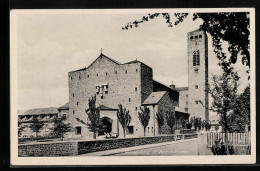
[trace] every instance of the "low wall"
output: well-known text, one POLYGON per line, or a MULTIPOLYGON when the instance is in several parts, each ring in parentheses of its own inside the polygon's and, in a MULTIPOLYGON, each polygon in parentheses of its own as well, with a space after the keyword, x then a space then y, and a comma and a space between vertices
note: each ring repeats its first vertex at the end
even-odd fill
POLYGON ((77 155, 78 153, 78 142, 62 142, 56 143, 52 142, 48 142, 49 143, 25 144, 27 145, 23 144, 18 146, 18 156, 21 157, 44 156, 70 156, 77 155))
POLYGON ((104 140, 96 141, 92 141, 78 142, 78 154, 85 154, 85 153, 101 151, 115 149, 130 147, 142 145, 158 143, 164 142, 175 141, 175 136, 158 136, 156 137, 148 137, 134 138, 114 139, 104 140))
POLYGON ((26 144, 20 144, 18 147, 18 157, 41 156, 73 156, 93 152, 109 150, 114 149, 124 148, 142 145, 152 144, 166 142, 175 141, 186 139, 197 138, 198 134, 187 134, 183 135, 165 135, 153 137, 128 138, 117 139, 95 140, 91 141, 87 141, 55 142, 44 143, 26 144))

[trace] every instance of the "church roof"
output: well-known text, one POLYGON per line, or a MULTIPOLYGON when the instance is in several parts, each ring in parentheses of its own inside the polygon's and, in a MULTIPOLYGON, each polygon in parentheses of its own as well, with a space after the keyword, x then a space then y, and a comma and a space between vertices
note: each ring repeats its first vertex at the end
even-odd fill
POLYGON ((19 115, 33 115, 48 114, 57 114, 58 112, 58 107, 51 107, 47 108, 40 108, 30 109, 19 115))
POLYGON ((100 110, 118 110, 116 109, 115 109, 108 107, 104 105, 101 105, 100 108, 100 110))
POLYGON ((69 102, 67 102, 67 103, 58 108, 58 110, 68 110, 69 108, 69 102))
POLYGON ((178 87, 174 89, 177 91, 183 91, 188 90, 188 87, 178 87))
POLYGON ((121 65, 121 63, 109 57, 104 55, 104 54, 101 53, 88 67, 86 67, 76 70, 70 72, 72 72, 83 71, 90 67, 94 62, 95 64, 96 59, 97 60, 99 59, 97 58, 104 57, 113 62, 119 65, 121 65))
POLYGON ((176 112, 185 113, 189 113, 187 112, 183 109, 177 106, 176 105, 175 109, 176 112))
POLYGON ((152 92, 148 97, 142 104, 144 105, 157 104, 166 93, 166 91, 160 91, 156 92, 152 92))

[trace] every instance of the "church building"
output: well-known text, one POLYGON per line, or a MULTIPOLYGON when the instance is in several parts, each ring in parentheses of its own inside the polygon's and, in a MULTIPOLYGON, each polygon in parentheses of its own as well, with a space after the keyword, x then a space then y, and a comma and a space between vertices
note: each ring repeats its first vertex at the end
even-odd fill
MULTIPOLYGON (((123 129, 120 123, 118 123, 117 117, 118 105, 120 104, 129 111, 132 119, 126 131, 126 136, 144 136, 143 128, 138 117, 138 111, 140 111, 140 107, 147 106, 150 110, 150 120, 146 130, 146 136, 158 135, 158 126, 156 120, 156 112, 162 111, 165 115, 166 112, 181 113, 180 117, 188 121, 189 114, 178 107, 179 99, 179 93, 173 88, 171 88, 157 81, 153 80, 153 72, 152 68, 137 60, 129 62, 123 64, 108 57, 101 53, 99 57, 91 64, 87 67, 74 71, 68 72, 69 98, 69 108, 61 109, 64 107, 59 108, 60 112, 68 110, 68 120, 75 128, 75 136, 80 136, 92 138, 93 137, 93 133, 89 131, 86 125, 77 120, 81 120, 88 122, 86 111, 88 108, 88 100, 95 96, 96 98, 96 107, 100 106, 100 114, 101 122, 107 124, 108 131, 119 135, 119 137, 123 136, 123 129)), ((170 129, 167 125, 165 117, 165 124, 162 128, 161 133, 170 133, 170 129)), ((99 132, 100 135, 107 131, 99 132)))
POLYGON ((174 129, 181 129, 183 120, 187 120, 191 117, 199 117, 205 120, 209 120, 208 101, 208 42, 206 33, 200 30, 195 30, 187 34, 188 54, 188 87, 176 87, 173 85, 167 86, 153 79, 153 69, 147 65, 140 61, 136 60, 125 63, 121 63, 107 56, 102 53, 87 67, 74 71, 68 72, 69 102, 51 112, 47 111, 43 109, 35 110, 19 115, 21 121, 25 120, 29 122, 31 116, 43 115, 39 119, 46 117, 54 113, 54 116, 61 116, 65 115, 67 118, 67 122, 71 123, 76 130, 68 134, 68 137, 83 137, 87 139, 93 139, 93 134, 86 125, 79 121, 89 122, 86 111, 89 107, 89 98, 96 97, 96 107, 100 107, 100 122, 105 125, 106 129, 98 132, 99 137, 110 132, 123 138, 123 129, 117 118, 118 106, 120 104, 129 111, 132 119, 126 130, 126 137, 133 137, 144 136, 144 131, 138 116, 139 108, 145 106, 150 109, 150 119, 146 131, 145 136, 156 136, 160 133, 165 134, 170 134, 171 130, 167 124, 166 117, 166 112, 173 112, 176 118, 176 122, 174 129), (156 112, 162 112, 164 115, 164 124, 160 131, 159 131, 156 119, 156 112))

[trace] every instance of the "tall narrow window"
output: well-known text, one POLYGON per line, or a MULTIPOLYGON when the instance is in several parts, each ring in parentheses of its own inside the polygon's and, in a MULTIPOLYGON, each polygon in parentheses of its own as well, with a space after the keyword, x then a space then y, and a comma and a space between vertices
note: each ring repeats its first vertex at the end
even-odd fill
POLYGON ((131 98, 129 98, 129 102, 131 102, 131 98))
POLYGON ((125 72, 127 75, 127 70, 125 72))
POLYGON ((200 64, 200 55, 199 50, 197 51, 193 51, 193 66, 199 66, 200 64))
POLYGON ((137 92, 137 86, 135 89, 135 92, 137 92))

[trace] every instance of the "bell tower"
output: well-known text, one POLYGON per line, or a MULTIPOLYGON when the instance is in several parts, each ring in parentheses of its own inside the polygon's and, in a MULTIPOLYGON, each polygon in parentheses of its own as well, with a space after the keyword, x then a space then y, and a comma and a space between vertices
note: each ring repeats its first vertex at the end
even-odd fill
POLYGON ((205 32, 201 30, 194 30, 196 31, 189 32, 187 36, 188 48, 188 102, 190 117, 201 117, 203 121, 204 120, 208 120, 209 118, 209 113, 208 108, 209 104, 208 91, 208 40, 207 36, 205 32))

